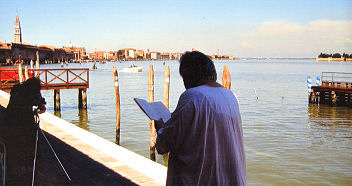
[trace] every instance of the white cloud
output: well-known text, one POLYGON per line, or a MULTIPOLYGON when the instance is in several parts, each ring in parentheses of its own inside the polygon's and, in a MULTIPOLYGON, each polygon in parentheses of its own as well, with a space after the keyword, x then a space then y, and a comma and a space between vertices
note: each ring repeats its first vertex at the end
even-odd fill
POLYGON ((311 34, 316 34, 320 35, 325 34, 332 34, 330 35, 342 34, 346 35, 352 33, 352 21, 345 21, 323 20, 316 20, 304 25, 299 25, 296 23, 287 23, 283 21, 271 21, 262 23, 253 33, 255 34, 266 35, 268 36, 273 35, 289 35, 296 34, 294 35, 311 34))
POLYGON ((243 42, 242 42, 241 46, 242 44, 242 47, 248 48, 252 48, 253 45, 245 41, 243 42))
POLYGON ((256 29, 255 33, 262 35, 276 35, 280 34, 280 35, 284 34, 301 33, 303 30, 304 29, 300 26, 294 23, 286 23, 282 21, 272 21, 268 22, 265 22, 256 29))
POLYGON ((345 52, 350 53, 352 52, 352 41, 351 37, 352 33, 352 21, 346 20, 317 20, 304 24, 300 24, 281 21, 273 21, 265 22, 255 27, 252 31, 241 34, 241 47, 251 48, 250 53, 256 56, 260 55, 267 56, 282 56, 309 57, 314 57, 321 52, 337 52, 341 53, 345 52))
POLYGON ((346 42, 348 43, 352 43, 352 39, 350 38, 346 38, 346 42))

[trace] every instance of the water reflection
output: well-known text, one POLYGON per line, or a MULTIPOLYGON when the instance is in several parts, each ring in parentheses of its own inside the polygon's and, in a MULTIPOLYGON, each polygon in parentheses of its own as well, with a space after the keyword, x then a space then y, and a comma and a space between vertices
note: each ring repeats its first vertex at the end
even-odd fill
MULTIPOLYGON (((224 63, 228 66, 232 79, 232 89, 238 96, 243 119, 249 185, 290 185, 305 184, 350 185, 352 172, 351 163, 352 141, 352 108, 344 107, 332 107, 325 105, 307 105, 307 95, 306 80, 307 74, 319 74, 327 69, 331 71, 345 71, 352 68, 352 63, 321 63, 314 61, 308 62, 300 61, 294 62, 252 61, 248 60, 231 63, 220 61, 215 62, 220 77, 224 63)), ((89 110, 77 110, 77 104, 76 89, 62 91, 62 118, 76 125, 113 142, 115 138, 115 121, 114 92, 112 84, 112 66, 122 69, 134 63, 147 69, 150 64, 154 65, 155 83, 155 100, 163 100, 164 74, 165 67, 158 61, 139 62, 131 61, 121 63, 113 62, 102 65, 98 64, 98 70, 90 72, 90 87, 87 93, 89 110)), ((150 130, 146 116, 141 112, 133 101, 134 97, 147 98, 147 71, 137 74, 119 73, 121 108, 121 145, 126 148, 146 157, 150 157, 150 130)), ((184 90, 182 80, 178 73, 179 63, 170 62, 170 110, 174 111, 179 97, 184 90)), ((83 64, 70 64, 69 68, 92 67, 92 63, 83 64)), ((162 155, 156 154, 156 161, 167 166, 167 162, 162 155)), ((49 100, 53 100, 52 91, 43 91, 45 97, 49 100)), ((53 103, 48 101, 48 109, 53 112, 53 103)), ((43 65, 44 68, 58 68, 54 65, 43 65)))
POLYGON ((332 107, 328 105, 309 104, 308 109, 308 118, 307 127, 311 129, 311 134, 310 138, 313 146, 318 145, 323 145, 324 147, 328 147, 344 149, 344 148, 349 149, 352 141, 352 109, 347 107, 332 107))
POLYGON ((352 109, 348 107, 333 107, 328 105, 318 104, 309 104, 308 109, 308 114, 310 123, 324 126, 333 125, 351 125, 352 127, 352 109))
POLYGON ((87 109, 79 109, 78 111, 79 121, 78 123, 80 128, 84 129, 88 131, 89 131, 88 120, 88 116, 87 109))
POLYGON ((60 118, 61 118, 61 111, 60 110, 58 111, 54 111, 54 115, 60 118))

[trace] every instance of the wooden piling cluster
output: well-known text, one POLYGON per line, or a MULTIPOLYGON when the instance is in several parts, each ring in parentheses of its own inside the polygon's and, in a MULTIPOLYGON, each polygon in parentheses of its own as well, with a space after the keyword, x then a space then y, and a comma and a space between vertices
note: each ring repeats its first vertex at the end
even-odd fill
MULTIPOLYGON (((316 104, 327 104, 333 106, 347 106, 352 107, 352 73, 332 73, 332 77, 328 77, 331 79, 323 79, 324 78, 324 74, 323 72, 322 78, 322 84, 318 86, 313 86, 311 87, 311 91, 309 95, 309 103, 316 104), (345 79, 341 82, 341 74, 343 74, 345 79), (351 82, 346 82, 346 77, 350 78, 351 82), (340 80, 335 77, 333 77, 337 75, 340 74, 340 80)), ((325 76, 326 78, 326 73, 325 76)))
MULTIPOLYGON (((118 74, 116 67, 114 65, 113 70, 114 84, 115 94, 116 116, 116 143, 120 145, 120 97, 119 93, 118 74)), ((169 108, 169 103, 170 81, 170 71, 169 66, 165 66, 164 87, 164 98, 163 102, 166 108, 169 108)), ((155 146, 156 140, 156 132, 153 120, 149 120, 150 134, 150 159, 154 161, 156 160, 155 146)), ((149 103, 154 102, 154 74, 153 65, 149 65, 148 76, 148 101, 149 103)), ((223 71, 223 86, 228 89, 231 90, 231 79, 229 71, 227 66, 225 64, 223 71)), ((164 162, 167 162, 168 157, 164 155, 164 162)))
POLYGON ((309 96, 309 103, 324 104, 328 104, 332 106, 347 106, 352 107, 352 88, 344 87, 339 87, 319 86, 312 86, 312 90, 309 96))

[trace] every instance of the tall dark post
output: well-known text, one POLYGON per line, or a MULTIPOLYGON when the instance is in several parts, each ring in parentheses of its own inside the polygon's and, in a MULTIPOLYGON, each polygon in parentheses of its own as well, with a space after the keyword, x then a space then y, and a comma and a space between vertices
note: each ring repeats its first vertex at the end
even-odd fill
POLYGON ((119 90, 118 77, 118 73, 116 68, 114 65, 113 69, 114 87, 115 92, 115 96, 116 114, 116 144, 120 145, 120 99, 119 90))

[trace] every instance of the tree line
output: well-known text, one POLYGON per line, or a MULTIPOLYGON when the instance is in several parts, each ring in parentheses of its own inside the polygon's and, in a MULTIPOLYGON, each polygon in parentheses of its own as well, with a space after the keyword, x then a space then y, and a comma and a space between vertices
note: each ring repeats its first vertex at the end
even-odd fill
POLYGON ((352 54, 348 54, 344 53, 341 55, 340 53, 328 54, 324 53, 320 53, 318 56, 318 58, 330 58, 328 57, 337 58, 342 58, 340 57, 347 58, 352 58, 352 54))

